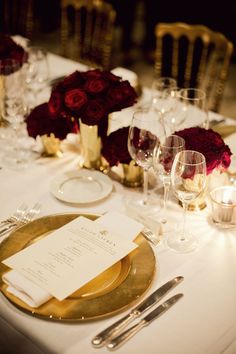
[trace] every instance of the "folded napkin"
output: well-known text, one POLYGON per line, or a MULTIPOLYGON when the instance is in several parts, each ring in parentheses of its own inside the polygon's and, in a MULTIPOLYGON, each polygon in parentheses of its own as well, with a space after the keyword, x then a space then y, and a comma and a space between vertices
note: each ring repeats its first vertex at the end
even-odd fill
POLYGON ((11 270, 3 275, 2 279, 8 286, 7 291, 20 299, 24 302, 31 307, 36 308, 40 306, 52 298, 52 295, 38 286, 34 283, 23 276, 15 270, 11 270))

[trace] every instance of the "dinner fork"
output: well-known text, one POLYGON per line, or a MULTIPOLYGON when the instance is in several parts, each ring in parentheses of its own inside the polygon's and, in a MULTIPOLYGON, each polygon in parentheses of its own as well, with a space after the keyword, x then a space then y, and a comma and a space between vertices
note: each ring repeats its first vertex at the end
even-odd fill
POLYGON ((161 242, 161 238, 156 235, 152 230, 145 227, 141 232, 142 235, 155 246, 156 246, 161 242))
POLYGON ((27 213, 20 218, 18 218, 18 220, 13 223, 8 224, 5 228, 0 231, 0 236, 2 236, 11 231, 14 229, 18 228, 18 227, 23 225, 26 224, 34 219, 39 213, 41 209, 41 205, 38 203, 36 203, 27 213))
POLYGON ((25 214, 28 208, 28 207, 26 203, 22 203, 12 215, 6 219, 1 221, 0 224, 0 225, 4 225, 9 223, 13 223, 21 219, 25 214))

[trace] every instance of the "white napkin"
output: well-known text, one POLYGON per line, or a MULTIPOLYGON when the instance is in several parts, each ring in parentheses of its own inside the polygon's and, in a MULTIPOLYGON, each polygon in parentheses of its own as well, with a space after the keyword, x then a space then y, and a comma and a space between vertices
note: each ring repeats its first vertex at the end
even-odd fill
POLYGON ((40 306, 52 298, 52 295, 38 286, 34 283, 23 276, 15 270, 11 270, 3 275, 2 279, 8 286, 7 291, 20 299, 24 302, 31 307, 36 308, 40 306))

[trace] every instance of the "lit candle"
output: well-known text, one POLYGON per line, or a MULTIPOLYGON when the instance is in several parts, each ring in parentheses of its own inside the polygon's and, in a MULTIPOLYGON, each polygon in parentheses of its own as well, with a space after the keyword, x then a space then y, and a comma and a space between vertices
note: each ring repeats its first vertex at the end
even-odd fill
POLYGON ((210 192, 210 194, 212 205, 212 217, 214 222, 222 226, 223 227, 229 227, 236 226, 236 186, 222 186, 214 189, 210 192))

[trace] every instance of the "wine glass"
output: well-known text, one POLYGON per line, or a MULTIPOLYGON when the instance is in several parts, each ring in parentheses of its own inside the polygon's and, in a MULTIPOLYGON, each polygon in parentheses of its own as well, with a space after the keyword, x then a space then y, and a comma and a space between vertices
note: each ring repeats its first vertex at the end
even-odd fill
POLYGON ((160 115, 160 116, 164 123, 164 119, 165 117, 173 108, 173 100, 169 99, 171 98, 170 93, 171 93, 171 89, 176 88, 177 84, 176 80, 170 77, 161 77, 159 78, 154 80, 152 84, 152 109, 156 110, 160 115))
POLYGON ((196 199, 201 193, 205 189, 206 183, 206 161, 204 155, 199 152, 191 150, 183 150, 178 153, 175 157, 171 171, 171 181, 173 190, 175 195, 181 201, 183 208, 184 212, 183 223, 183 229, 181 233, 177 235, 170 235, 167 239, 167 244, 169 248, 178 252, 189 252, 193 250, 197 247, 197 239, 193 235, 186 231, 185 223, 188 204, 196 199))
POLYGON ((143 198, 140 200, 139 198, 137 201, 133 200, 132 204, 138 208, 145 209, 149 209, 148 196, 148 173, 149 169, 153 166, 153 154, 156 147, 159 143, 160 137, 165 135, 164 127, 158 119, 158 115, 155 111, 145 110, 139 110, 134 113, 131 124, 129 129, 128 140, 128 150, 132 158, 143 170, 143 198))
POLYGON ((176 112, 176 116, 180 115, 184 117, 184 119, 178 128, 181 129, 189 128, 195 126, 203 127, 207 129, 209 123, 207 106, 206 99, 206 94, 203 90, 195 88, 184 88, 179 91, 178 99, 180 103, 176 112))
POLYGON ((164 187, 163 206, 159 214, 159 218, 162 224, 164 224, 167 222, 166 215, 166 205, 168 200, 170 187, 171 183, 171 179, 170 174, 174 159, 178 152, 184 150, 185 144, 184 139, 176 135, 171 135, 164 138, 164 140, 160 142, 159 146, 155 149, 154 154, 153 162, 154 170, 158 175, 163 184, 164 187))
MULTIPOLYGON (((42 103, 38 101, 40 100, 42 94, 48 85, 49 73, 49 68, 47 56, 47 52, 44 48, 33 46, 27 49, 28 54, 28 58, 27 62, 25 66, 26 82, 27 91, 28 95, 28 104, 30 108, 34 108, 37 104, 42 103)), ((45 99, 42 97, 42 101, 45 99)))
POLYGON ((0 61, 1 87, 1 100, 0 104, 1 116, 5 123, 4 132, 1 133, 1 137, 2 145, 1 150, 3 163, 8 167, 18 169, 26 166, 32 159, 36 157, 36 154, 30 151, 29 144, 30 143, 27 139, 24 123, 24 119, 26 114, 26 109, 24 99, 24 83, 25 81, 24 72, 20 63, 13 59, 8 59, 0 61), (22 139, 23 135, 25 139, 22 139))
POLYGON ((178 129, 185 121, 186 117, 186 111, 181 107, 183 106, 180 99, 180 94, 181 88, 177 87, 170 87, 172 88, 167 88, 165 91, 166 100, 169 107, 169 108, 164 117, 164 123, 167 134, 168 135, 174 134, 178 129))

